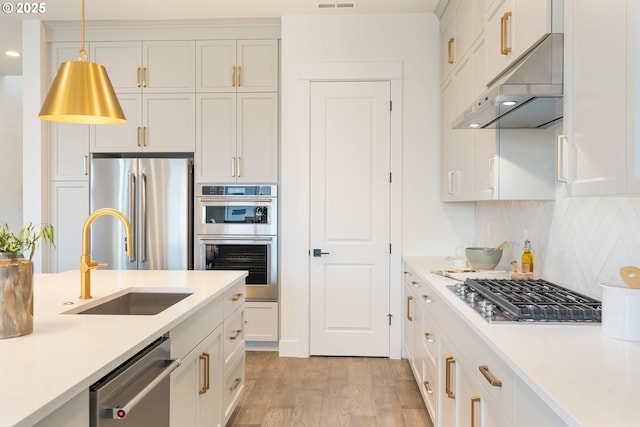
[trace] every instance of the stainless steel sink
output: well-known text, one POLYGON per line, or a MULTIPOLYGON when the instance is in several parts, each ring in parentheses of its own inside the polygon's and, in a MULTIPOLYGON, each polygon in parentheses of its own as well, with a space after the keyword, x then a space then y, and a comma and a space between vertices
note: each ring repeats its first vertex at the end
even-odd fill
POLYGON ((149 292, 131 291, 88 308, 80 308, 67 311, 68 314, 89 314, 112 315, 154 315, 161 312, 182 300, 192 294, 191 292, 149 292))

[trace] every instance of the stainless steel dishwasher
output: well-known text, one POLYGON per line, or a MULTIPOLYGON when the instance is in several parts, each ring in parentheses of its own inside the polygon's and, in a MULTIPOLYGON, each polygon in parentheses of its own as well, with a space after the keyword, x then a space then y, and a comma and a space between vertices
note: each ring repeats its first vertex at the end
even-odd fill
POLYGON ((90 388, 90 427, 128 426, 145 427, 169 427, 170 389, 170 373, 180 365, 181 361, 169 359, 170 351, 170 339, 166 337, 161 337, 107 375, 95 383, 90 388))

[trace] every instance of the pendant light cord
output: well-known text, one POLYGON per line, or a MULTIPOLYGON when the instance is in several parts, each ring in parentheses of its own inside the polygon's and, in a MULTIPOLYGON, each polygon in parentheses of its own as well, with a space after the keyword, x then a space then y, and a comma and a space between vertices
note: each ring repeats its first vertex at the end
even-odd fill
POLYGON ((81 49, 79 52, 79 60, 82 61, 88 61, 88 58, 87 53, 85 49, 85 4, 84 0, 82 0, 81 15, 81 49))

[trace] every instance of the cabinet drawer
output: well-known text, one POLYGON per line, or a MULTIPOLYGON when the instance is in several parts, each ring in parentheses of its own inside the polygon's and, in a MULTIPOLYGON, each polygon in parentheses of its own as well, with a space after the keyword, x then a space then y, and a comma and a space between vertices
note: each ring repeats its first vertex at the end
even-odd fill
POLYGON ((230 362, 230 361, 238 351, 244 352, 244 311, 241 307, 224 321, 224 342, 223 346, 224 352, 224 361, 226 367, 230 362))
POLYGON ((244 368, 245 370, 245 356, 243 351, 234 360, 229 369, 225 371, 225 376, 223 392, 223 401, 225 424, 229 419, 235 407, 237 402, 240 398, 245 385, 244 368))
POLYGON ((422 386, 423 390, 423 394, 429 413, 433 420, 437 420, 437 404, 438 388, 436 364, 435 360, 428 358, 424 359, 424 368, 423 366, 424 377, 422 386))
POLYGON ((494 399, 497 404, 512 421, 514 419, 515 405, 515 374, 485 343, 479 343, 477 363, 475 367, 475 374, 490 396, 494 399), (497 382, 501 382, 499 386, 497 382))
POLYGON ((170 331, 171 341, 171 357, 183 358, 193 349, 219 325, 223 323, 222 308, 222 302, 218 299, 192 315, 179 325, 170 331))
POLYGON ((231 289, 227 290, 223 298, 224 308, 224 319, 228 316, 240 306, 245 303, 245 292, 244 283, 240 282, 232 287, 231 289))

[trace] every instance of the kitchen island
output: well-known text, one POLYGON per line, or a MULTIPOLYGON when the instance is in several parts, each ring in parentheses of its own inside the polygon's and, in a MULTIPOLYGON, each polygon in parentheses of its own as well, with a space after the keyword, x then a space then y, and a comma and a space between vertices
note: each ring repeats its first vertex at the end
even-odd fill
POLYGON ((33 426, 88 389, 90 385, 117 367, 159 337, 180 326, 195 314, 217 302, 232 289, 244 286, 245 271, 129 271, 97 270, 92 273, 92 300, 79 300, 80 280, 78 271, 47 275, 36 275, 34 286, 34 330, 32 334, 0 341, 0 426, 33 426), (98 300, 116 293, 122 293, 131 288, 137 289, 193 293, 186 298, 155 315, 103 315, 65 314, 70 310, 77 311, 78 307, 95 305, 98 300))
MULTIPOLYGON (((427 295, 423 320, 424 330, 420 329, 415 336, 425 335, 433 329, 438 332, 429 337, 427 347, 439 343, 439 357, 452 359, 455 355, 461 378, 451 380, 460 388, 453 401, 445 395, 444 375, 430 384, 430 394, 424 393, 425 399, 437 416, 436 425, 447 425, 454 403, 464 411, 455 415, 462 418, 480 409, 483 425, 547 426, 622 427, 638 425, 635 391, 640 381, 640 342, 628 342, 609 338, 603 335, 601 324, 567 324, 489 323, 446 287, 457 281, 431 273, 445 265, 445 258, 425 257, 405 257, 405 290, 419 289, 410 299, 410 303, 427 295), (465 387, 472 389, 470 406, 464 401, 465 387), (430 396, 443 394, 443 398, 429 403, 430 396), (490 368, 495 378, 484 376, 483 367, 486 374, 490 368), (536 418, 540 413, 544 423, 536 418), (482 360, 489 360, 488 367, 482 360), (501 386, 494 380, 502 380, 501 386), (490 422, 487 416, 495 416, 490 422)), ((425 355, 427 369, 423 371, 413 356, 412 366, 416 377, 425 372, 424 382, 429 380, 429 361, 425 355)), ((405 316, 415 320, 419 315, 416 309, 405 316)), ((441 372, 451 368, 443 362, 441 372)), ((421 355, 417 344, 413 355, 421 355)), ((405 348, 411 337, 405 336, 405 348)))

